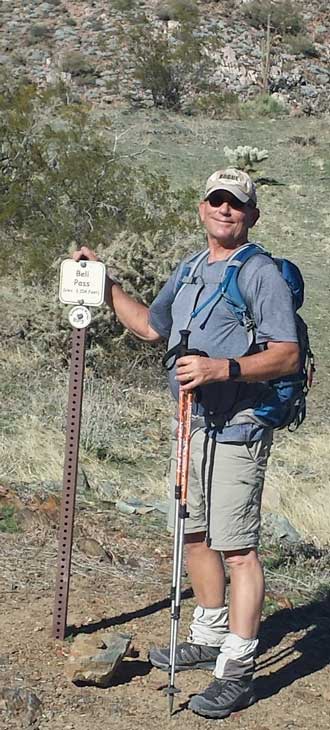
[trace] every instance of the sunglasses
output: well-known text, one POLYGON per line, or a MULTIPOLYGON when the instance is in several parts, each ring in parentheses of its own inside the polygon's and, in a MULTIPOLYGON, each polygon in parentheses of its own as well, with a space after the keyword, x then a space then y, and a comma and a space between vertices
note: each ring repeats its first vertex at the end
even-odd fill
POLYGON ((227 202, 233 208, 239 210, 243 210, 247 204, 241 201, 233 195, 229 193, 224 195, 221 191, 216 191, 208 195, 207 200, 212 207, 216 208, 221 206, 223 202, 227 202))

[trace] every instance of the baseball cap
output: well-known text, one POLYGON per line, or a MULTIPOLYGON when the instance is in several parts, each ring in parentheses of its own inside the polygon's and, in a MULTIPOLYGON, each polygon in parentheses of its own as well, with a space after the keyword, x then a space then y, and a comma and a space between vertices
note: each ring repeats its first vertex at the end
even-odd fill
POLYGON ((242 202, 246 203, 250 201, 255 205, 257 204, 256 186, 248 174, 241 170, 234 168, 227 168, 224 170, 219 170, 213 173, 208 179, 206 184, 204 200, 206 200, 211 193, 220 190, 224 190, 231 193, 242 202))

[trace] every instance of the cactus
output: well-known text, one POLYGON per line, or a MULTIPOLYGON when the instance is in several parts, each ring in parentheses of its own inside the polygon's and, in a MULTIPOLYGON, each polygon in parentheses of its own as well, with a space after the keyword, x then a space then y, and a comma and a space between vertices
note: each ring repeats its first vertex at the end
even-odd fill
POLYGON ((239 146, 234 149, 230 149, 229 147, 224 147, 224 153, 230 164, 235 167, 246 171, 253 169, 255 164, 263 160, 268 158, 268 151, 264 149, 260 151, 257 147, 253 148, 247 145, 245 146, 239 146))

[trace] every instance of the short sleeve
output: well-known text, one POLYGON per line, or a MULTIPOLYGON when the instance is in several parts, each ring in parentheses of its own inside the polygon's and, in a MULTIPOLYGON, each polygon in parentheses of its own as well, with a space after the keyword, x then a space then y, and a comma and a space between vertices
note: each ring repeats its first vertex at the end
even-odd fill
POLYGON ((172 315, 171 311, 173 302, 175 297, 175 291, 179 267, 177 267, 174 272, 173 272, 152 303, 149 308, 149 323, 154 330, 164 339, 168 339, 172 328, 172 315))
POLYGON ((255 336, 257 345, 270 341, 279 342, 298 342, 292 296, 288 285, 279 271, 275 263, 270 259, 260 255, 252 258, 245 264, 240 274, 238 283, 243 297, 255 322, 256 330, 255 336))

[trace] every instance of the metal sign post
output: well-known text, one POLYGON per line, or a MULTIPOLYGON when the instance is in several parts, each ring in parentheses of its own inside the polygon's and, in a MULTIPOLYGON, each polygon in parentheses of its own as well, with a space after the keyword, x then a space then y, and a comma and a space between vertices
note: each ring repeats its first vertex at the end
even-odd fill
POLYGON ((61 504, 58 549, 57 572, 53 618, 53 637, 60 640, 64 639, 66 631, 70 576, 78 462, 84 374, 86 336, 87 328, 91 321, 91 313, 85 305, 100 306, 104 300, 105 279, 106 273, 104 264, 100 262, 82 260, 76 263, 71 259, 63 262, 61 268, 60 288, 59 297, 61 302, 67 304, 77 304, 70 310, 69 321, 73 328, 72 349, 70 372, 65 452, 63 476, 63 487, 61 504))

